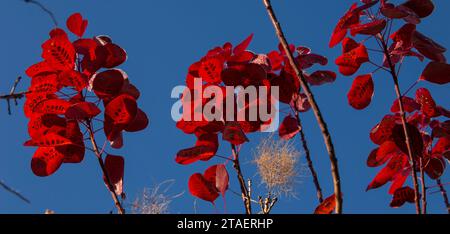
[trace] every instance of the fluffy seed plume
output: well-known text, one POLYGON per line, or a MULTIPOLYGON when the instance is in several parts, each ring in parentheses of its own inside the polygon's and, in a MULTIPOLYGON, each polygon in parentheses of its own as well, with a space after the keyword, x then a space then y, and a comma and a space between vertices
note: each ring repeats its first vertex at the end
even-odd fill
POLYGON ((299 176, 299 160, 300 154, 289 141, 279 140, 275 140, 272 136, 262 140, 256 150, 254 161, 257 167, 257 173, 261 180, 261 184, 265 185, 269 193, 275 195, 295 196, 295 185, 299 176))

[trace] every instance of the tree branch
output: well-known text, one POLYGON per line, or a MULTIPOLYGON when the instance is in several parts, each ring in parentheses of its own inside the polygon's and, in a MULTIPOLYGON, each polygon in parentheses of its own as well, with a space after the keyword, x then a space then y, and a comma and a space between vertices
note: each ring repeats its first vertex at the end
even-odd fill
POLYGON ((445 203, 448 214, 450 214, 450 204, 448 196, 443 184, 442 184, 440 179, 437 180, 437 185, 439 186, 441 194, 442 194, 444 200, 444 204, 445 203))
POLYGON ((241 169, 239 159, 239 154, 236 149, 236 145, 231 144, 232 152, 234 158, 233 162, 235 170, 237 174, 238 180, 240 185, 241 193, 245 208, 246 212, 246 214, 252 214, 251 201, 251 193, 249 188, 247 188, 241 169))
POLYGON ((29 204, 31 203, 29 199, 28 199, 20 193, 14 189, 7 185, 2 181, 0 179, 0 187, 1 187, 7 191, 8 192, 14 195, 23 201, 29 204))
POLYGON ((102 156, 102 152, 100 151, 96 142, 92 125, 91 121, 87 121, 87 128, 89 135, 90 140, 95 154, 97 158, 105 180, 107 187, 110 192, 115 205, 117 208, 119 214, 123 214, 126 212, 125 211, 120 202, 118 196, 115 191, 114 186, 113 186, 109 175, 104 164, 102 156))
POLYGON ((41 3, 39 1, 33 0, 22 0, 26 3, 28 3, 33 4, 37 6, 43 11, 49 15, 53 22, 55 27, 59 26, 55 16, 54 15, 52 11, 51 11, 41 3))
POLYGON ((18 85, 22 78, 19 76, 15 81, 9 93, 9 94, 4 95, 0 95, 0 99, 6 100, 8 108, 8 114, 11 115, 11 100, 14 100, 15 105, 17 106, 18 104, 17 100, 20 99, 24 98, 27 93, 29 93, 28 91, 20 92, 16 93, 16 89, 18 85))
POLYGON ((299 115, 298 111, 296 116, 300 130, 300 135, 303 148, 305 152, 305 156, 308 164, 309 169, 313 178, 313 180, 317 193, 317 197, 320 205, 323 201, 323 195, 321 187, 319 182, 317 173, 314 167, 313 162, 311 158, 309 147, 308 147, 302 124, 300 117, 300 113, 299 115))
POLYGON ((409 159, 412 169, 411 171, 413 180, 415 195, 415 199, 416 213, 421 214, 422 212, 420 202, 420 197, 418 181, 416 163, 413 155, 410 137, 407 127, 406 115, 404 110, 404 106, 402 98, 402 94, 400 88, 398 78, 396 71, 395 66, 392 61, 387 44, 383 37, 379 33, 378 38, 379 39, 390 69, 390 73, 393 79, 396 94, 399 101, 399 106, 404 135, 405 135, 405 142, 407 147, 409 159))
POLYGON ((328 153, 331 164, 331 172, 333 177, 334 191, 336 195, 336 213, 341 215, 343 202, 341 188, 341 184, 338 166, 338 161, 335 154, 335 151, 330 133, 318 105, 303 73, 299 68, 296 63, 293 55, 290 50, 289 45, 283 32, 280 24, 276 16, 271 4, 271 0, 263 0, 266 9, 274 27, 279 40, 288 58, 290 64, 296 73, 301 85, 301 87, 308 99, 314 112, 316 119, 321 130, 328 153))

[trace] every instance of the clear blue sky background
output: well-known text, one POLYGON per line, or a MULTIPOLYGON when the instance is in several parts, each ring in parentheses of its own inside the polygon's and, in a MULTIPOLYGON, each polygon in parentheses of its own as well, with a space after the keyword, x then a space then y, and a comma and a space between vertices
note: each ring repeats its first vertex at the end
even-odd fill
MULTIPOLYGON (((178 150, 193 145, 195 137, 185 135, 175 127, 170 115, 170 108, 175 101, 169 97, 173 87, 183 84, 188 66, 199 59, 208 49, 228 41, 236 44, 253 32, 255 37, 250 49, 259 52, 269 52, 277 47, 278 42, 264 8, 260 0, 196 1, 167 0, 161 1, 137 1, 101 0, 59 1, 41 0, 45 5, 55 13, 60 25, 65 25, 65 20, 71 13, 80 12, 89 20, 87 35, 107 34, 128 51, 129 59, 122 67, 143 93, 139 103, 151 118, 151 126, 146 130, 136 134, 125 134, 125 148, 117 153, 126 156, 125 189, 131 202, 145 188, 168 179, 176 181, 170 192, 174 194, 185 191, 183 196, 174 200, 170 208, 171 213, 193 213, 194 199, 187 190, 187 180, 192 173, 201 172, 214 162, 197 164, 190 166, 179 166, 174 161, 174 156, 178 150)), ((26 119, 22 113, 22 100, 11 117, 7 115, 5 102, 0 102, 0 178, 19 190, 33 201, 31 205, 26 204, 0 189, 0 213, 42 213, 47 207, 59 213, 108 213, 113 207, 111 199, 103 184, 97 163, 93 155, 87 155, 83 164, 65 165, 52 177, 40 178, 33 175, 29 165, 34 149, 21 146, 27 138, 26 119)), ((365 188, 379 169, 368 169, 365 164, 368 153, 374 148, 368 136, 370 130, 388 111, 395 96, 390 76, 380 73, 375 77, 376 93, 372 105, 364 111, 355 111, 348 106, 346 96, 353 78, 339 76, 336 83, 313 89, 332 133, 339 160, 345 201, 344 208, 346 213, 414 213, 413 206, 409 204, 399 209, 389 209, 390 198, 386 187, 365 193, 365 188)), ((2 34, 0 38, 0 93, 7 93, 17 75, 23 75, 28 66, 40 60, 41 44, 47 37, 52 24, 48 16, 34 6, 26 4, 19 0, 5 0, 0 2, 0 22, 2 34)), ((331 49, 327 47, 330 34, 339 18, 353 1, 349 0, 307 1, 288 0, 273 2, 290 42, 300 45, 305 45, 334 61, 340 52, 340 48, 331 49)), ((328 157, 312 113, 307 113, 304 117, 305 130, 326 197, 332 193, 332 188, 328 157)), ((274 213, 311 213, 317 205, 314 188, 309 175, 304 173, 296 189, 298 198, 282 198, 275 209, 274 213)), ((419 30, 450 48, 450 34, 447 29, 450 1, 436 0, 437 10, 419 26, 419 30)), ((245 175, 256 180, 254 167, 250 162, 252 158, 252 149, 265 134, 254 134, 242 153, 245 175)), ((405 88, 418 77, 425 64, 409 58, 401 76, 401 84, 405 88)), ((430 88, 440 104, 449 108, 449 87, 421 84, 430 88)), ((228 213, 239 213, 243 211, 240 198, 227 192, 228 213)), ((438 193, 429 197, 430 211, 437 213, 444 213, 442 198, 438 193)), ((197 201, 197 211, 203 213, 215 213, 214 209, 207 202, 197 201)), ((239 190, 232 170, 231 188, 239 190)), ((220 153, 229 155, 229 149, 223 145, 220 153)), ((18 89, 25 88, 29 81, 26 77, 18 89)), ((222 202, 218 199, 218 211, 222 211, 222 202)), ((327 68, 337 70, 332 61, 327 68)), ((443 182, 449 182, 448 172, 443 178, 443 182)))

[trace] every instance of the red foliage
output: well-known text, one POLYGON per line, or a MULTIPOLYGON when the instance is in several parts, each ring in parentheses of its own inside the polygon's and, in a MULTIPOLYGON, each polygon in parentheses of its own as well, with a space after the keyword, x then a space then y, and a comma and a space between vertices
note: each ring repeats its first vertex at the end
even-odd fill
POLYGON ((405 95, 421 81, 427 81, 434 84, 443 85, 450 81, 450 65, 446 63, 445 53, 446 49, 436 42, 418 31, 419 23, 434 11, 434 3, 430 0, 407 0, 403 3, 396 5, 390 1, 367 0, 360 6, 355 2, 339 21, 330 39, 330 48, 342 43, 343 48, 342 55, 335 60, 341 74, 348 76, 356 74, 363 64, 369 62, 377 67, 374 72, 356 77, 348 94, 349 104, 356 109, 363 109, 370 105, 374 91, 374 84, 372 77, 375 72, 387 70, 394 80, 398 79, 399 67, 406 57, 413 56, 422 61, 426 58, 431 60, 420 77, 405 94, 399 96, 393 103, 391 107, 392 114, 385 116, 380 123, 373 128, 370 134, 370 139, 379 146, 371 152, 367 160, 367 166, 372 167, 386 166, 377 175, 369 185, 367 189, 376 189, 392 181, 389 193, 394 195, 391 207, 400 207, 406 202, 414 202, 414 190, 408 187, 403 187, 412 170, 424 170, 431 179, 438 179, 444 172, 449 148, 448 139, 448 121, 441 122, 441 118, 448 118, 448 111, 444 108, 437 105, 429 90, 424 88, 417 89, 415 99, 405 95), (413 159, 417 168, 412 168, 409 158, 400 109, 400 100, 407 115, 405 126, 410 139, 413 159), (370 50, 370 52, 382 52, 384 59, 381 64, 376 64, 370 57, 369 51, 366 47, 371 38, 376 40, 380 48, 370 50), (393 28, 393 20, 401 20, 405 22, 396 32, 390 33, 393 28), (364 35, 364 40, 357 43, 356 39, 347 37, 349 30, 352 36, 364 35))
MULTIPOLYGON (((88 22, 77 12, 67 19, 67 28, 79 38, 72 43, 63 29, 55 28, 50 33, 50 39, 43 43, 42 61, 29 67, 25 72, 31 79, 31 86, 29 87, 24 108, 25 115, 29 118, 28 131, 30 138, 24 145, 38 147, 31 161, 32 171, 38 176, 48 176, 56 172, 63 163, 81 163, 86 151, 84 130, 80 129, 80 125, 89 128, 94 134, 98 132, 93 127, 93 122, 98 122, 104 130, 106 137, 114 149, 122 146, 122 131, 139 131, 145 129, 148 124, 148 119, 145 113, 137 107, 138 91, 130 82, 127 76, 123 71, 116 69, 110 69, 123 63, 127 57, 125 51, 105 36, 90 38, 80 38, 84 35, 88 22), (104 121, 99 119, 104 109, 104 121), (104 108, 99 105, 103 103, 104 108)), ((108 155, 105 159, 105 168, 117 194, 122 194, 123 190, 124 158, 117 156, 108 155)), ((95 153, 102 155, 103 151, 95 153)))

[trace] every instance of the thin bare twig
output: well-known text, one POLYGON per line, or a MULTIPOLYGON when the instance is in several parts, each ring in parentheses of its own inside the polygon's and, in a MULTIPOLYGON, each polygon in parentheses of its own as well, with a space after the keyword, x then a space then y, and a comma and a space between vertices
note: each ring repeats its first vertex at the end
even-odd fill
POLYGON ((1 187, 7 191, 8 192, 14 195, 23 201, 29 204, 31 203, 29 199, 28 199, 16 190, 11 187, 7 185, 2 181, 0 179, 0 187, 1 187))
POLYGON ((59 26, 55 16, 52 11, 51 12, 48 8, 38 1, 34 0, 22 0, 26 3, 28 3, 33 4, 37 6, 43 11, 49 15, 53 22, 55 27, 59 26))
POLYGON ((276 16, 271 4, 271 0, 263 0, 263 2, 274 27, 279 40, 288 58, 289 62, 291 66, 295 72, 300 82, 302 89, 306 95, 310 103, 314 113, 319 126, 321 130, 328 153, 331 164, 331 171, 333 179, 334 191, 336 195, 336 213, 341 215, 343 202, 341 188, 341 181, 339 173, 338 162, 330 133, 329 132, 327 125, 323 117, 319 107, 315 99, 313 94, 310 89, 305 76, 303 72, 297 65, 293 55, 286 38, 283 32, 280 24, 276 16))
POLYGON ((246 214, 252 214, 250 189, 247 186, 241 170, 239 158, 239 154, 236 149, 236 145, 231 144, 232 152, 234 158, 233 162, 235 170, 237 174, 239 183, 240 184, 241 194, 244 204, 246 212, 246 214))
POLYGON ((320 205, 323 201, 323 195, 321 187, 319 182, 317 173, 314 167, 313 162, 311 158, 309 147, 308 147, 302 124, 300 117, 300 115, 297 111, 297 119, 300 130, 300 135, 303 148, 305 152, 305 156, 308 164, 309 169, 313 178, 313 181, 316 188, 317 197, 320 205))
POLYGON ((420 198, 419 187, 417 173, 416 163, 413 154, 412 149, 412 145, 407 125, 406 115, 404 109, 404 105, 397 75, 394 63, 392 61, 389 51, 388 46, 381 34, 378 34, 377 40, 384 51, 386 59, 388 63, 390 71, 394 84, 396 94, 399 101, 400 116, 402 122, 403 130, 405 137, 405 142, 407 147, 409 159, 412 169, 411 171, 413 180, 415 195, 415 199, 416 213, 421 214, 422 212, 420 202, 421 204, 420 198))
POLYGON ((11 100, 14 100, 14 103, 17 107, 18 103, 17 100, 20 99, 24 98, 27 93, 29 93, 30 92, 26 91, 16 93, 16 89, 18 85, 22 78, 19 76, 15 81, 8 95, 0 95, 0 99, 6 100, 7 104, 8 112, 9 115, 11 115, 11 100))
POLYGON ((423 214, 427 214, 427 187, 426 187, 424 167, 425 167, 422 156, 421 158, 420 156, 420 173, 421 179, 422 197, 421 195, 422 203, 422 212, 423 214))
POLYGON ((444 201, 448 214, 450 214, 450 204, 448 196, 443 184, 442 183, 440 179, 439 179, 436 181, 444 200, 444 201))

